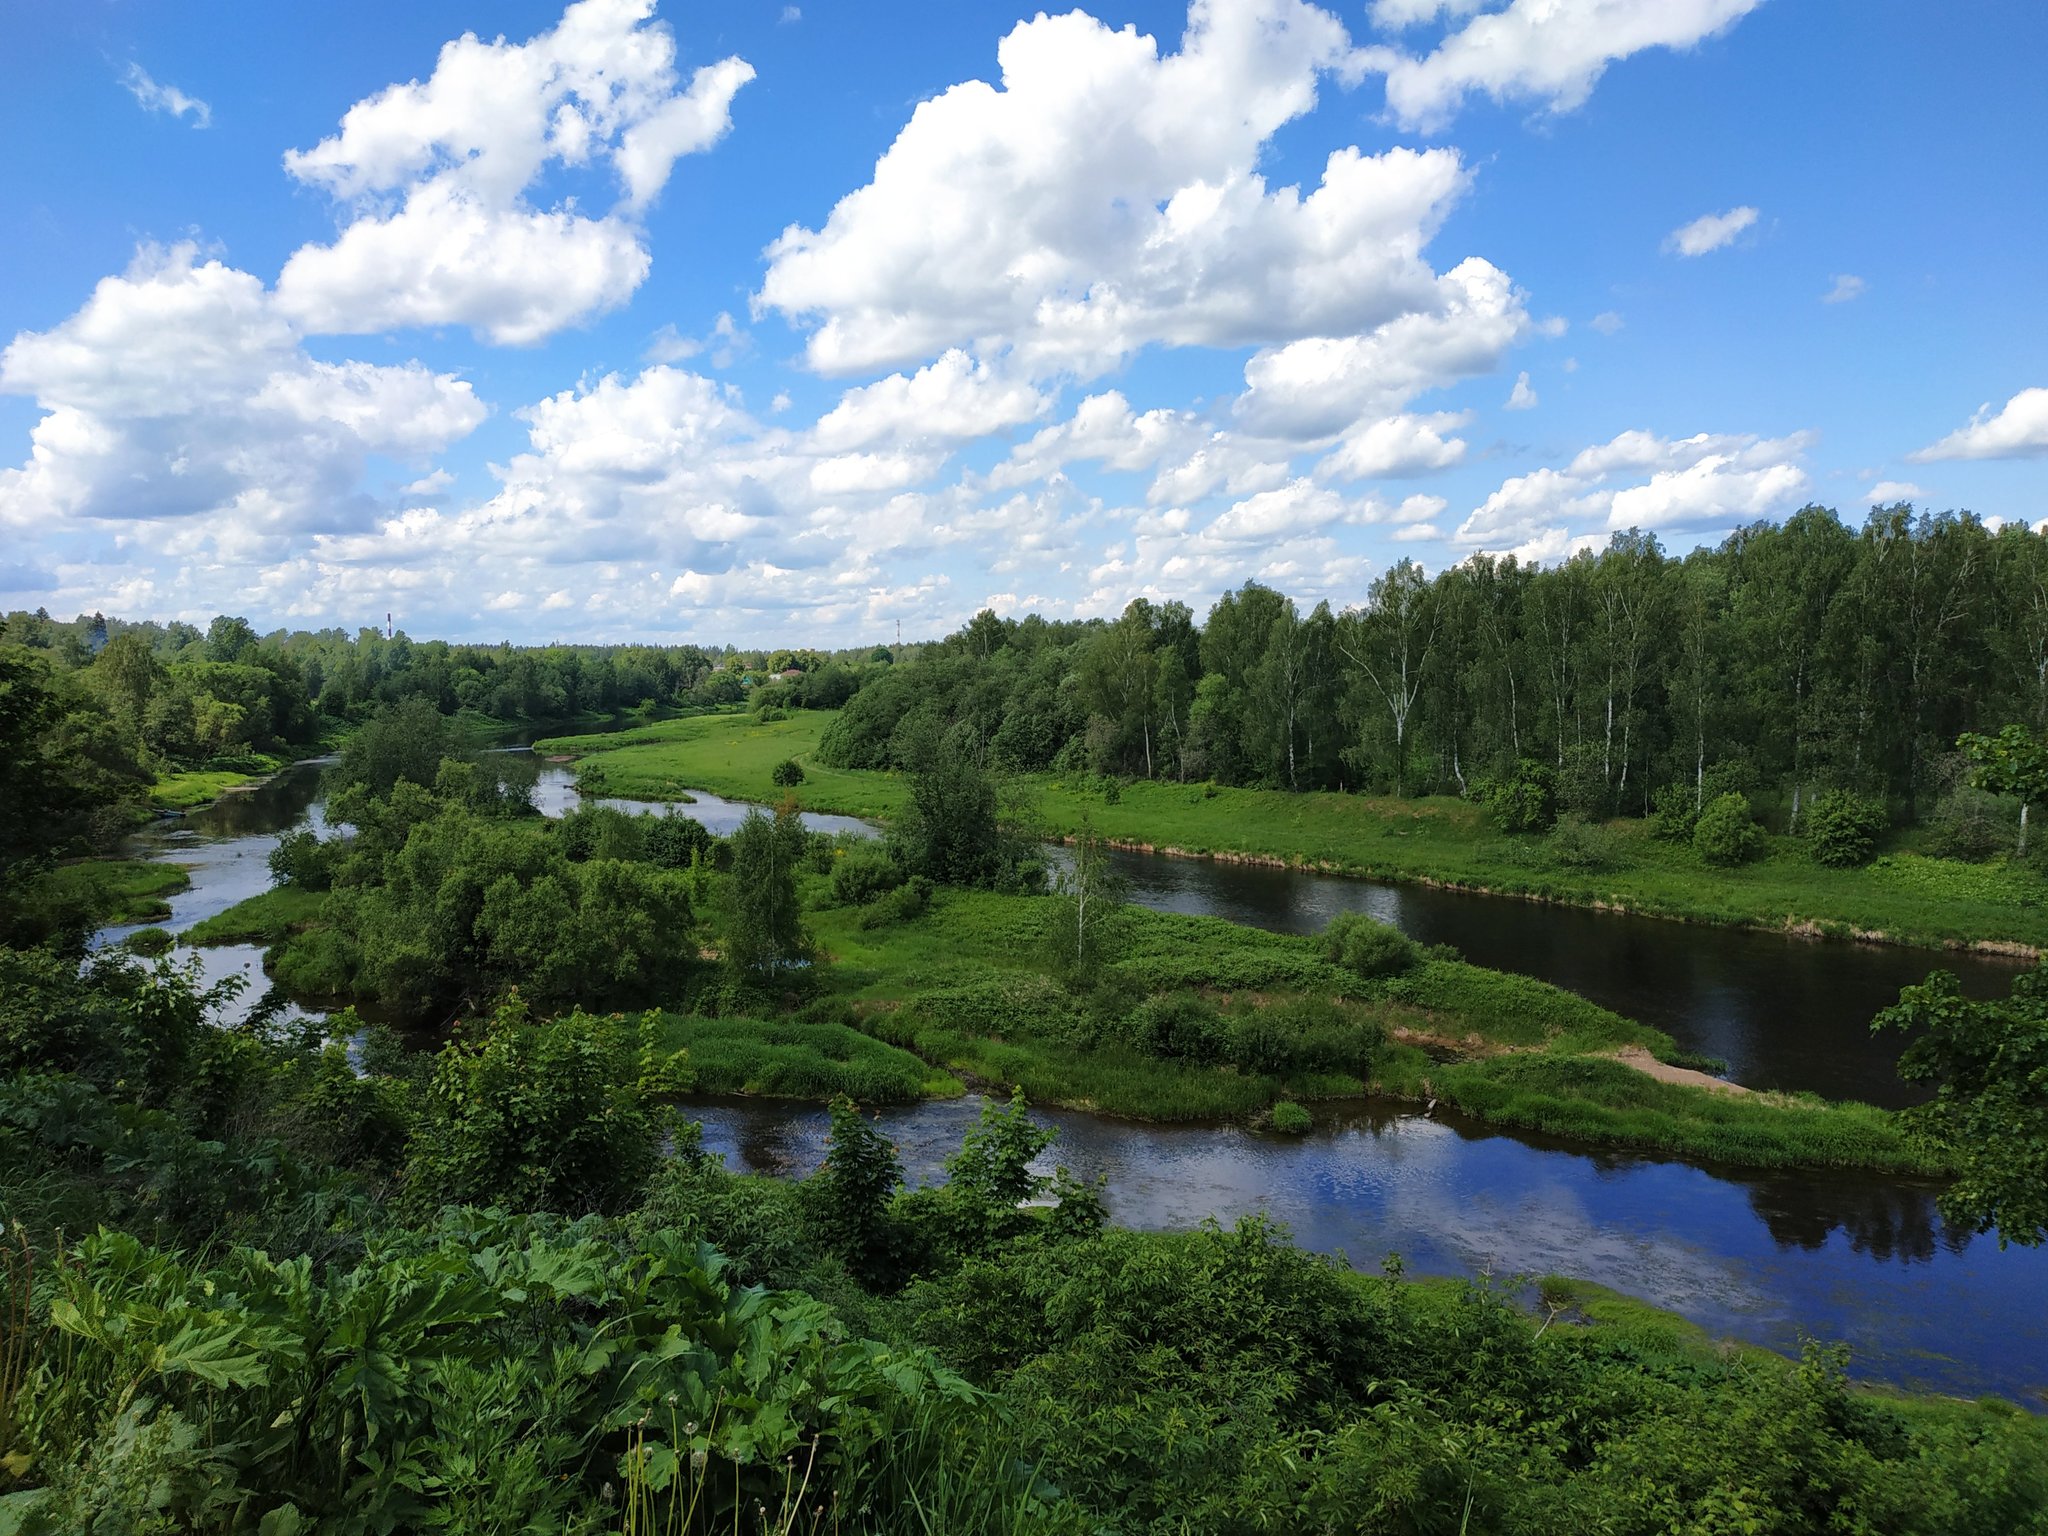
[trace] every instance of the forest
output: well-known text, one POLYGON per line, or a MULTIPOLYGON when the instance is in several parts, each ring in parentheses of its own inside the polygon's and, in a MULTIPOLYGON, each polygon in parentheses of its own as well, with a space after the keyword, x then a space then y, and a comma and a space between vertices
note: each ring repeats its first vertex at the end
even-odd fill
POLYGON ((1032 1104, 1300 1138, 1330 1105, 1375 1098, 1600 1151, 1760 1169, 1845 1168, 1936 1181, 1950 1222, 2023 1247, 2048 1239, 2048 973, 2021 973, 2004 999, 1969 998, 1939 969, 1881 1016, 1923 1101, 1901 1113, 1795 1094, 1731 1094, 1663 1031, 1352 912, 1300 936, 1136 907, 1107 861, 1112 819, 1168 793, 1183 819, 1237 817, 1243 795, 1455 810, 1568 849, 1621 821, 1690 822, 1675 868, 1697 887, 1744 876, 1694 840, 1724 801, 1810 851, 1979 827, 1998 879, 2034 889, 2017 841, 2041 722, 2022 597, 2042 539, 1961 519, 1876 519, 1859 534, 1816 511, 1677 561, 1637 537, 1549 569, 1479 561, 1429 579, 1401 565, 1339 615, 1247 583, 1205 617, 1170 602, 1084 625, 980 616, 946 640, 906 648, 468 647, 406 640, 9 616, 0 668, 0 1532, 1228 1532, 2048 1531, 2048 1420, 2009 1400, 1915 1396, 1861 1381, 1840 1345, 1775 1355, 1563 1274, 1410 1275, 1401 1256, 1321 1256, 1261 1217, 1167 1233, 1129 1230, 1097 1181, 1072 1174, 1032 1104), (266 888, 175 935, 110 905, 123 835, 178 775, 246 776, 320 748, 324 819, 272 839, 266 888), (795 1179, 728 1171, 691 1119, 706 1094, 831 1105, 822 1163, 795 1179), (981 1097, 938 1181, 912 1179, 874 1108, 981 1097), (577 763, 585 803, 541 816, 532 753, 491 752, 484 723, 615 728, 542 742, 577 763), (204 978, 204 946, 263 945, 265 995, 204 978), (681 776, 762 802, 722 836, 694 818, 681 776), (808 830, 801 810, 858 795, 883 835, 808 830), (646 816, 588 798, 623 791, 673 803, 646 816), (1812 631, 1771 630, 1795 590, 1812 631), (179 734, 235 708, 229 735, 179 734))

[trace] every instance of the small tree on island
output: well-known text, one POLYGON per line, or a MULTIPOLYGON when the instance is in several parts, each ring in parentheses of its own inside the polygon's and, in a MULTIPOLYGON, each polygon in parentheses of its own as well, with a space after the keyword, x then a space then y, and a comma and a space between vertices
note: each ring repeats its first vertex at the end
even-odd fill
POLYGON ((1047 936, 1047 961, 1052 974, 1071 990, 1086 990, 1098 981, 1105 966, 1115 960, 1127 913, 1125 885, 1110 867, 1108 844, 1084 818, 1074 840, 1072 864, 1054 875, 1051 902, 1053 913, 1047 936))
POLYGON ((759 983, 810 959, 813 942, 802 920, 795 876, 809 840, 792 797, 781 802, 772 819, 753 809, 732 836, 730 897, 725 937, 725 963, 743 980, 759 983))

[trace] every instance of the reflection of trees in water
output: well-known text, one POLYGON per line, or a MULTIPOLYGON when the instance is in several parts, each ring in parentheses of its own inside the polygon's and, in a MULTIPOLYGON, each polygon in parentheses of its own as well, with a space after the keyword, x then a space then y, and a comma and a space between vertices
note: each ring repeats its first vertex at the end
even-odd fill
POLYGON ((1750 1204, 1780 1247, 1818 1250, 1838 1228, 1846 1234, 1854 1251, 1879 1259, 1912 1263, 1931 1262, 1938 1248, 1959 1253, 1969 1244, 1972 1234, 1941 1219, 1933 1189, 1887 1181, 1816 1180, 1773 1177, 1746 1181, 1750 1204))

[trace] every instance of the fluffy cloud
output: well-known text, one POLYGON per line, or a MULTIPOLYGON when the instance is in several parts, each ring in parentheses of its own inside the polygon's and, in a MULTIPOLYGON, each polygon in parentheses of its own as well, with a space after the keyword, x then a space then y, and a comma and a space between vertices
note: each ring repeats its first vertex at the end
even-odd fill
POLYGON ((1906 456, 1912 462, 1927 462, 1954 459, 2028 458, 2048 455, 2048 388, 2032 387, 2019 391, 1994 415, 1988 402, 1980 408, 1969 424, 1929 446, 1906 456))
POLYGON ((291 176, 330 195, 352 218, 333 245, 306 245, 287 262, 277 285, 280 306, 310 330, 341 333, 458 323, 499 344, 529 344, 625 301, 645 277, 649 262, 638 218, 661 190, 677 157, 711 147, 730 126, 730 102, 754 70, 736 56, 697 70, 685 88, 675 72, 675 41, 665 26, 650 22, 654 0, 577 0, 554 29, 524 43, 484 42, 471 33, 444 45, 431 78, 392 86, 348 109, 338 133, 284 159, 291 176), (526 194, 543 177, 587 168, 608 161, 621 192, 615 208, 596 219, 581 213, 573 196, 545 209, 531 206, 526 194))
POLYGON ((1113 471, 1136 472, 1152 467, 1179 445, 1189 442, 1194 426, 1188 413, 1159 409, 1137 414, 1122 394, 1114 390, 1084 397, 1068 420, 1045 428, 1012 450, 1008 458, 990 471, 989 482, 999 488, 1013 487, 1051 476, 1068 463, 1089 460, 1113 471))
POLYGON ((1591 534, 1570 535, 1570 525, 1601 521, 1610 532, 1636 527, 1651 531, 1719 529, 1785 510, 1805 494, 1810 481, 1798 461, 1812 444, 1807 433, 1774 439, 1745 435, 1702 434, 1670 441, 1638 429, 1581 451, 1565 469, 1543 468, 1508 479, 1465 519, 1454 536, 1460 543, 1495 549, 1563 550, 1591 534), (1614 489, 1609 480, 1647 474, 1648 480, 1614 489))
MULTIPOLYGON (((1513 0, 1504 9, 1477 16, 1420 58, 1387 47, 1370 51, 1372 66, 1385 72, 1388 107, 1403 127, 1426 130, 1442 129, 1470 93, 1484 93, 1497 102, 1533 101, 1556 113, 1580 107, 1610 63, 1652 48, 1686 49, 1729 28, 1762 0, 1513 0)), ((1463 0, 1378 0, 1372 15, 1381 26, 1413 24, 1446 13, 1459 16, 1478 7, 1463 0)))
POLYGON ((1477 257, 1465 259, 1436 281, 1431 302, 1365 333, 1348 336, 1314 336, 1256 353, 1245 366, 1247 390, 1235 405, 1238 420, 1251 429, 1305 441, 1335 434, 1366 418, 1376 418, 1400 409, 1422 392, 1494 370, 1510 346, 1526 334, 1531 324, 1522 298, 1504 272, 1477 257))
POLYGON ((813 327, 806 353, 812 367, 830 373, 897 365, 957 344, 1007 345, 1030 373, 1099 373, 1147 344, 1237 346, 1305 336, 1353 334, 1439 303, 1437 278, 1420 254, 1468 178, 1454 151, 1393 149, 1374 157, 1349 147, 1330 154, 1316 189, 1270 188, 1256 167, 1273 133, 1314 106, 1322 76, 1353 77, 1357 58, 1337 18, 1301 0, 1195 0, 1180 52, 1162 56, 1153 39, 1076 12, 1021 22, 999 45, 1000 86, 967 81, 920 105, 863 187, 842 198, 820 230, 791 226, 771 247, 757 303, 813 327))
POLYGON ((1529 373, 1525 370, 1520 372, 1507 400, 1504 402, 1503 409, 1516 411, 1534 409, 1539 403, 1539 396, 1531 385, 1529 373))
POLYGON ((1822 303, 1835 304, 1851 301, 1861 296, 1867 289, 1867 280, 1854 274, 1838 274, 1833 277, 1830 290, 1822 295, 1822 303))
POLYGON ((1740 206, 1722 213, 1704 215, 1673 231, 1664 242, 1665 252, 1690 258, 1704 255, 1727 246, 1757 222, 1759 211, 1753 206, 1740 206))
POLYGON ((951 443, 969 440, 1028 422, 1043 413, 1049 401, 1028 383, 1004 378, 956 348, 914 374, 894 374, 872 384, 847 391, 839 403, 815 424, 814 441, 831 451, 862 447, 879 442, 951 443))
POLYGON ((210 126, 211 108, 205 101, 190 96, 175 86, 155 81, 139 63, 131 63, 122 76, 121 83, 147 111, 166 113, 175 119, 191 114, 193 129, 204 129, 210 126))
POLYGON ((1444 435, 1469 419, 1459 413, 1439 413, 1431 415, 1400 414, 1362 424, 1346 435, 1335 450, 1317 465, 1318 476, 1347 480, 1395 478, 1439 470, 1461 462, 1468 448, 1465 440, 1444 435))
POLYGON ((33 397, 46 413, 34 428, 29 462, 0 474, 0 521, 58 531, 78 520, 207 519, 203 527, 162 530, 162 545, 191 551, 199 540, 248 552, 261 541, 321 527, 345 527, 375 512, 358 485, 370 454, 422 460, 474 429, 487 413, 466 381, 419 366, 319 362, 308 357, 261 281, 185 246, 141 250, 127 274, 102 280, 79 312, 49 332, 21 334, 0 355, 0 390, 33 397))

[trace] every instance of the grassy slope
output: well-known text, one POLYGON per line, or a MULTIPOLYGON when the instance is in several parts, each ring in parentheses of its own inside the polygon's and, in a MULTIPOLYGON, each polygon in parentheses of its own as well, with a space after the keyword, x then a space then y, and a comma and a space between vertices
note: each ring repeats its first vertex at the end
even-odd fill
POLYGON ((864 1104, 913 1102, 921 1099, 957 1096, 965 1090, 958 1079, 923 1062, 917 1056, 841 1024, 792 1019, 705 1018, 666 1013, 663 1017, 664 1044, 687 1050, 697 1092, 824 1100, 843 1093, 864 1104))
POLYGON ((185 889, 191 883, 185 869, 177 864, 156 861, 97 858, 61 865, 44 877, 55 901, 93 913, 101 924, 120 925, 157 921, 170 916, 164 897, 185 889))
MULTIPOLYGON (((1769 856, 1747 867, 1722 871, 1705 866, 1690 849, 1656 841, 1641 823, 1615 823, 1626 853, 1621 868, 1582 873, 1553 866, 1540 839, 1503 837, 1473 805, 1445 798, 1405 801, 1326 793, 1307 794, 1141 782, 1124 786, 1113 804, 1098 790, 1036 776, 1028 780, 1046 832, 1068 835, 1086 818, 1097 830, 1122 842, 1188 853, 1271 859, 1355 875, 1438 882, 1507 894, 1720 924, 1811 929, 1934 946, 1992 943, 2048 949, 2048 881, 2022 868, 1970 865, 1902 852, 1861 870, 1827 870, 1814 865, 1796 840, 1773 838, 1769 856)), ((769 771, 790 756, 806 766, 798 800, 809 809, 887 819, 901 807, 905 788, 897 775, 817 767, 812 757, 830 715, 800 711, 785 721, 760 725, 744 714, 698 717, 636 730, 626 738, 564 737, 541 742, 542 750, 585 754, 580 767, 600 769, 607 794, 655 798, 684 787, 760 802, 780 798, 769 771)))

